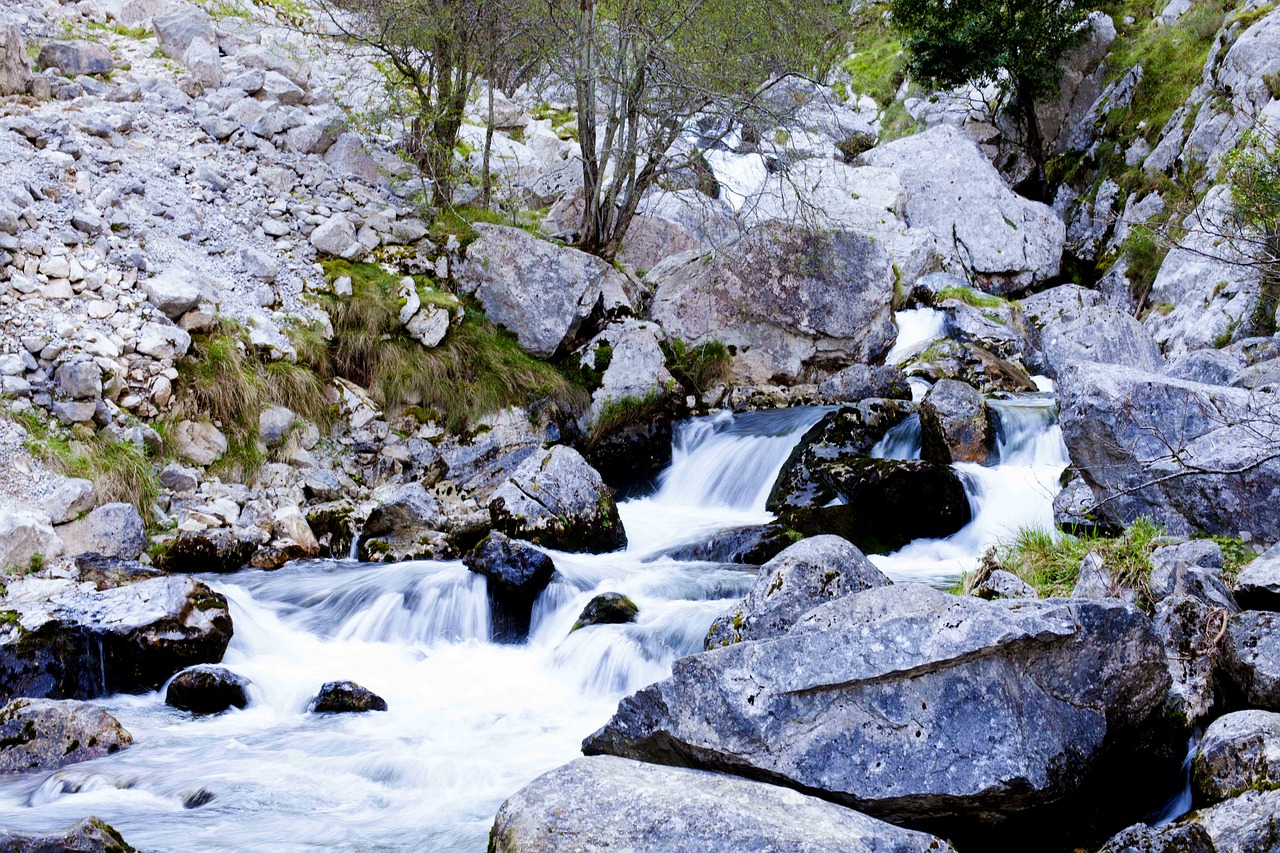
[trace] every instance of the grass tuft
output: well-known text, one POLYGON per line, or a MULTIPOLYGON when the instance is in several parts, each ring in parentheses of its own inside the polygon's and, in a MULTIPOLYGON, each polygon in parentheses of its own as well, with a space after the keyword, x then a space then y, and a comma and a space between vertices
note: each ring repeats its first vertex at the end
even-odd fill
POLYGON ((1141 602, 1149 599, 1148 584, 1151 570, 1150 555, 1156 546, 1155 540, 1164 535, 1163 529, 1150 519, 1139 518, 1122 535, 1115 537, 1092 535, 1073 536, 1034 528, 1024 528, 1018 531, 1014 539, 1000 550, 999 559, 1001 566, 1017 575, 1037 590, 1042 597, 1069 596, 1079 578, 1081 564, 1090 552, 1097 552, 1115 583, 1138 592, 1141 602))
POLYGON ((732 351, 723 342, 714 339, 700 345, 691 347, 683 340, 676 338, 662 345, 668 369, 688 393, 700 396, 727 375, 732 359, 732 351))

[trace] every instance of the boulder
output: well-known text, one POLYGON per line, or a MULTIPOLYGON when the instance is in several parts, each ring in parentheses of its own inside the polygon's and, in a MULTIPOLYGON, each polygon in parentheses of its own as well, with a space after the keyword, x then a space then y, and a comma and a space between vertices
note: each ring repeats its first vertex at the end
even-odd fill
POLYGON ((951 466, 925 462, 862 458, 827 465, 819 470, 819 483, 834 494, 839 503, 788 509, 781 513, 781 522, 807 537, 829 532, 846 538, 868 553, 885 553, 896 550, 919 538, 942 538, 957 532, 971 520, 971 507, 962 479, 951 466))
POLYGON ((21 30, 15 25, 10 24, 0 29, 0 96, 25 94, 32 79, 31 68, 21 30))
POLYGON ((63 524, 73 520, 94 507, 95 495, 93 483, 89 480, 81 478, 69 478, 62 482, 51 492, 42 497, 40 501, 40 509, 47 514, 54 525, 63 524))
POLYGON ((102 388, 101 369, 93 360, 85 359, 65 363, 58 368, 55 378, 60 388, 69 398, 77 400, 92 399, 101 396, 102 388))
POLYGON ((1280 610, 1280 546, 1275 546, 1267 551, 1247 565, 1237 578, 1234 596, 1240 607, 1247 610, 1280 610))
POLYGON ((207 41, 198 38, 193 39, 183 55, 182 60, 187 69, 195 81, 206 88, 215 89, 221 86, 222 82, 221 58, 217 47, 207 41))
POLYGON ((1164 372, 1172 377, 1198 383, 1214 385, 1229 385, 1231 381, 1244 367, 1244 359, 1238 354, 1216 349, 1197 349, 1186 353, 1168 363, 1164 372))
POLYGON ((112 754, 130 745, 134 739, 115 717, 95 705, 73 700, 17 698, 0 709, 0 774, 47 770, 112 754))
POLYGON ((176 61, 182 61, 192 42, 198 39, 216 46, 217 40, 210 16, 203 10, 186 3, 176 3, 167 12, 154 16, 152 25, 157 37, 159 47, 166 56, 176 61))
POLYGON ((269 405, 260 414, 258 420, 258 439, 265 445, 270 447, 279 443, 294 425, 297 421, 297 415, 286 407, 277 405, 269 405))
POLYGON ((122 586, 142 580, 163 577, 165 572, 152 566, 146 566, 134 560, 124 560, 95 553, 81 553, 74 558, 76 576, 80 581, 92 584, 99 591, 122 586))
POLYGON ((211 572, 231 572, 239 570, 248 564, 257 549, 257 542, 241 538, 232 530, 227 528, 215 528, 201 531, 183 531, 160 550, 154 558, 156 565, 168 572, 198 573, 211 572))
POLYGON ((870 398, 912 400, 911 389, 901 369, 891 365, 878 366, 862 364, 851 364, 819 383, 818 394, 826 401, 832 403, 855 403, 870 398))
POLYGON ((1099 519, 1122 527, 1144 514, 1163 525, 1171 533, 1185 536, 1197 531, 1237 537, 1243 530, 1264 541, 1280 541, 1280 515, 1269 510, 1280 497, 1280 401, 1276 395, 1194 383, 1118 365, 1082 364, 1070 368, 1059 380, 1060 421, 1064 439, 1076 469, 1094 492, 1099 519))
POLYGON ((420 546, 426 545, 431 533, 443 528, 445 519, 438 502, 421 483, 414 482, 405 485, 392 493, 370 513, 360 534, 358 548, 361 560, 390 556, 394 559, 411 559, 423 552, 420 546))
POLYGON ((308 710, 313 713, 359 713, 373 711, 386 711, 388 706, 384 699, 371 691, 351 681, 337 681, 324 684, 319 692, 309 705, 308 710))
POLYGON ((172 267, 161 274, 143 282, 143 288, 149 301, 162 313, 171 320, 176 320, 199 305, 202 296, 200 288, 185 269, 172 267))
POLYGON ((1023 599, 1035 600, 1039 597, 1034 587, 1011 572, 1001 569, 995 569, 988 574, 986 578, 974 586, 972 594, 977 597, 987 600, 1006 599, 1016 600, 1023 599))
POLYGON ((487 505, 494 528, 514 538, 525 539, 537 545, 563 551, 601 553, 626 547, 626 536, 611 491, 577 451, 558 445, 529 457, 491 494, 487 505))
POLYGON ((1040 335, 1046 371, 1052 378, 1059 379, 1070 366, 1085 362, 1114 365, 1157 373, 1164 365, 1158 346, 1143 326, 1129 313, 1113 306, 1103 305, 1083 311, 1077 315, 1057 320, 1048 324, 1040 335))
POLYGON ((1257 791, 1252 790, 1211 807, 1194 812, 1185 821, 1203 829, 1211 840, 1213 853, 1256 853, 1280 849, 1280 822, 1275 818, 1280 812, 1280 790, 1257 791))
POLYGON ((1280 787, 1280 713, 1257 710, 1247 710, 1228 714, 1215 720, 1206 730, 1193 759, 1192 768, 1192 786, 1196 802, 1203 805, 1212 805, 1251 790, 1261 790, 1280 787))
POLYGON ((137 853, 114 828, 95 817, 89 817, 72 825, 60 833, 44 834, 32 834, 0 829, 0 848, 11 853, 137 853))
POLYGON ((763 565, 746 597, 715 620, 703 644, 708 650, 738 642, 771 638, 783 635, 807 612, 826 602, 892 583, 853 544, 837 536, 819 535, 794 544, 763 565))
POLYGON ((1222 608, 1233 614, 1239 609, 1221 577, 1222 557, 1220 546, 1212 540, 1201 539, 1156 548, 1149 556, 1152 568, 1148 581, 1151 599, 1155 602, 1172 595, 1192 595, 1205 601, 1213 607, 1222 608))
MULTIPOLYGON (((892 585, 837 599, 808 612, 787 634, 767 640, 739 643, 675 661, 672 676, 623 700, 612 720, 584 742, 584 752, 721 771, 768 779, 895 822, 929 822, 965 834, 1064 800, 1077 792, 1086 775, 1107 765, 1112 784, 1132 784, 1141 771, 1128 753, 1170 686, 1163 652, 1147 618, 1133 606, 1114 600, 987 601, 950 595, 919 585, 892 585)), ((1073 810, 1059 818, 1079 822, 1080 814, 1073 810)), ((1041 838, 1049 825, 1034 824, 1041 838)))
POLYGON ((377 163, 370 155, 363 139, 355 132, 342 133, 324 153, 325 160, 337 175, 344 179, 355 178, 370 184, 378 182, 379 174, 377 163))
POLYGON ((1165 650, 1172 683, 1166 704, 1169 711, 1193 725, 1207 718, 1214 710, 1217 691, 1215 665, 1218 654, 1218 634, 1226 615, 1201 598, 1192 595, 1176 594, 1156 602, 1152 624, 1165 650))
POLYGON ((678 561, 698 561, 728 564, 743 564, 760 566, 799 540, 800 536, 777 522, 765 525, 750 525, 725 529, 696 540, 666 549, 655 555, 652 559, 663 557, 678 561))
POLYGON ((176 675, 168 684, 165 694, 165 703, 171 707, 199 714, 218 714, 233 707, 243 709, 249 704, 248 689, 251 681, 222 667, 201 665, 187 668, 176 675))
POLYGON ((1115 835, 1104 844, 1098 853, 1217 853, 1207 832, 1199 825, 1173 824, 1157 828, 1139 822, 1115 835))
POLYGON ((0 609, 12 614, 0 629, 0 699, 15 696, 86 699, 113 693, 156 690, 176 672, 191 664, 219 662, 232 636, 232 623, 225 598, 194 579, 183 575, 142 579, 118 587, 96 590, 67 580, 31 578, 9 583, 7 593, 0 601, 0 609))
POLYGON ((910 358, 903 368, 908 377, 922 377, 932 383, 945 378, 956 379, 970 385, 985 394, 1003 391, 1012 392, 1034 392, 1038 389, 1025 367, 1015 360, 1004 359, 983 347, 958 341, 940 339, 910 358))
POLYGON ((185 330, 170 322, 145 323, 136 336, 135 347, 138 352, 158 360, 166 361, 181 357, 187 353, 190 348, 192 340, 190 334, 185 330))
POLYGON ((1221 656, 1221 669, 1248 707, 1280 712, 1280 613, 1260 611, 1243 611, 1232 616, 1228 623, 1221 656))
POLYGON ((871 398, 827 414, 804 434, 784 463, 767 500, 766 507, 771 512, 778 513, 787 509, 828 505, 837 495, 823 474, 830 464, 871 456, 876 446, 890 430, 910 417, 916 408, 909 402, 871 398))
POLYGON ((144 522, 136 507, 127 503, 111 503, 98 507, 83 518, 60 527, 57 532, 62 541, 65 553, 72 555, 88 552, 129 560, 137 559, 147 547, 148 540, 144 522))
POLYGON ((870 237, 847 231, 814 232, 776 223, 756 227, 737 243, 714 253, 690 253, 669 259, 650 272, 647 280, 656 288, 648 315, 668 333, 692 346, 717 340, 732 348, 731 378, 742 384, 788 384, 815 379, 852 363, 869 363, 884 357, 897 337, 892 308, 895 279, 892 260, 883 244, 870 237))
POLYGON ((968 384, 949 379, 942 379, 932 386, 922 400, 919 409, 921 429, 921 458, 927 461, 944 464, 955 462, 972 462, 981 464, 987 462, 994 449, 995 432, 992 417, 981 393, 968 384))
POLYGON ((958 128, 940 126, 874 148, 859 158, 861 164, 886 168, 895 173, 910 193, 904 212, 907 225, 925 232, 933 239, 938 256, 948 259, 954 270, 977 282, 985 292, 1013 293, 1057 276, 1065 242, 1065 224, 1050 207, 1021 197, 1012 191, 977 144, 958 128))
POLYGON ((611 418, 628 405, 655 405, 669 397, 678 385, 668 369, 661 343, 665 336, 660 328, 652 323, 630 319, 609 324, 574 355, 584 371, 600 371, 600 386, 593 391, 591 406, 587 417, 589 430, 608 426, 611 418))
POLYGON ((486 577, 491 613, 491 622, 494 638, 501 641, 521 642, 527 638, 533 605, 551 580, 556 567, 550 557, 526 543, 515 541, 498 531, 493 531, 462 559, 464 563, 471 571, 486 577))
POLYGON ((630 312, 634 306, 630 293, 631 283, 609 264, 596 257, 570 248, 560 247, 512 226, 476 225, 477 239, 467 247, 467 260, 456 274, 461 291, 474 294, 490 319, 513 332, 523 348, 536 355, 549 356, 588 335, 588 321, 594 315, 630 312))
POLYGON ((640 608, 627 596, 617 593, 602 593, 592 598, 585 607, 571 628, 570 633, 592 625, 623 624, 635 622, 640 608))
POLYGON ((62 553, 62 544, 49 522, 48 516, 41 512, 0 505, 0 572, 9 572, 16 569, 25 570, 35 560, 44 561, 62 553))
POLYGON ((37 66, 41 69, 58 68, 64 76, 74 77, 84 75, 103 75, 110 74, 114 68, 114 61, 108 48, 104 45, 81 40, 65 42, 52 42, 43 46, 37 57, 37 66))
POLYGON ((627 850, 642 853, 726 853, 730 851, 783 851, 798 853, 945 853, 954 849, 939 838, 888 824, 822 800, 773 785, 705 771, 653 765, 606 755, 579 759, 539 777, 508 799, 498 811, 490 837, 492 853, 567 853, 581 851, 627 850))
POLYGON ((345 215, 340 213, 334 215, 316 227, 310 234, 309 241, 319 254, 326 255, 352 260, 360 260, 368 251, 358 242, 356 228, 345 215))
POLYGON ((183 420, 174 427, 173 436, 174 450, 182 458, 198 466, 208 466, 219 460, 228 448, 227 438, 215 425, 208 421, 199 421, 183 420))

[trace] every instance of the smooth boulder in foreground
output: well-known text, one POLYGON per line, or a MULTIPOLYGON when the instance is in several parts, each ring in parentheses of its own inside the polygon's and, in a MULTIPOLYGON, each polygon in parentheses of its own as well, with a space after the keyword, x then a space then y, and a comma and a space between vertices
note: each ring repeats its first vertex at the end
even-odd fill
POLYGON ((95 817, 89 817, 70 826, 61 832, 45 834, 20 832, 0 829, 0 849, 8 853, 137 853, 136 849, 128 844, 117 830, 95 817))

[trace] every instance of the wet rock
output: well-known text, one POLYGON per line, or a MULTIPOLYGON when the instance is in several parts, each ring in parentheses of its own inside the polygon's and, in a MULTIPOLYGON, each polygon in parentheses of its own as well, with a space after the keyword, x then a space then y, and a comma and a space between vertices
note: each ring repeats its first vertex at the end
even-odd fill
POLYGON ((87 552, 129 560, 138 558, 147 547, 147 537, 144 522, 136 507, 127 503, 112 503, 98 507, 83 518, 60 527, 57 532, 63 543, 65 552, 72 555, 87 552))
POLYGON ((0 848, 11 853, 137 853, 114 828, 95 817, 89 817, 72 825, 61 833, 43 834, 24 833, 0 829, 0 848))
POLYGON ((47 44, 41 49, 37 59, 37 65, 40 69, 57 68, 66 76, 73 77, 83 75, 103 75, 110 74, 115 66, 110 52, 106 46, 85 41, 78 40, 67 42, 55 42, 47 44))
POLYGON ((968 384, 943 378, 931 387, 921 402, 919 410, 921 427, 921 458, 927 461, 943 464, 955 462, 975 462, 981 464, 987 462, 994 448, 994 431, 991 416, 981 393, 968 384))
POLYGON ((871 398, 911 400, 912 394, 905 375, 900 368, 890 365, 880 366, 854 364, 846 367, 824 380, 818 387, 818 394, 830 402, 858 402, 871 398))
POLYGON ((594 597, 585 607, 572 627, 571 632, 593 625, 634 623, 639 611, 638 606, 628 597, 619 593, 603 593, 594 597))
POLYGON ((836 490, 824 472, 831 464, 870 456, 877 443, 894 427, 906 420, 914 411, 914 404, 896 400, 869 399, 827 414, 804 434, 783 465, 766 503, 770 512, 779 513, 792 508, 824 506, 836 498, 836 490))
POLYGON ((1222 670, 1245 701, 1248 706, 1273 711, 1280 711, 1280 613, 1257 611, 1243 611, 1231 616, 1223 642, 1222 670))
POLYGON ((0 505, 0 573, 29 567, 34 559, 43 561, 56 556, 62 552, 62 544, 49 522, 48 516, 41 512, 0 505))
POLYGON ((980 346, 959 341, 943 340, 934 343, 913 358, 903 368, 908 376, 925 378, 932 383, 947 378, 959 380, 985 393, 1033 391, 1037 389, 1027 370, 1018 362, 1002 358, 980 346))
POLYGON ((892 260, 885 245, 869 236, 843 231, 815 234, 806 229, 773 224, 755 228, 739 243, 711 254, 689 253, 669 259, 650 272, 648 279, 656 288, 648 315, 670 334, 696 346, 714 338, 735 350, 729 377, 740 384, 789 384, 812 379, 855 362, 871 363, 887 353, 897 335, 892 316, 894 277, 892 260))
POLYGON ((711 649, 744 641, 770 638, 783 635, 807 612, 826 602, 892 583, 853 544, 836 536, 815 536, 792 545, 762 566, 753 585, 743 600, 715 620, 704 642, 704 648, 711 649))
POLYGON ((1105 843, 1098 853, 1216 853, 1212 840, 1206 831, 1198 825, 1184 825, 1176 824, 1158 828, 1154 828, 1144 823, 1138 823, 1115 835, 1105 843))
POLYGON ((171 707, 199 714, 217 714, 232 708, 246 708, 249 702, 248 689, 251 681, 222 667, 202 665, 188 668, 177 674, 166 688, 165 703, 171 707))
POLYGON ((1280 610, 1280 546, 1276 546, 1265 552, 1245 567, 1236 580, 1235 597, 1241 608, 1249 610, 1280 610))
POLYGON ((140 580, 118 587, 94 590, 70 581, 29 577, 9 584, 0 609, 10 614, 0 629, 0 697, 87 698, 118 692, 139 692, 157 689, 176 672, 193 664, 219 662, 233 634, 226 599, 190 577, 169 576, 140 580))
MULTIPOLYGON (((785 636, 741 643, 677 660, 670 678, 624 699, 611 722, 584 742, 584 752, 751 775, 820 794, 834 802, 897 821, 933 820, 948 833, 978 831, 1023 814, 1041 838, 1051 824, 1034 821, 1028 813, 1077 794, 1086 775, 1106 765, 1108 773, 1094 778, 1115 785, 1133 785, 1143 773, 1128 751, 1162 702, 1169 685, 1163 650, 1143 613, 1120 601, 988 601, 953 596, 919 585, 893 585, 841 598, 810 611, 785 636)), ((1104 784, 1088 789, 1095 809, 1143 807, 1132 800, 1108 800, 1104 784)), ((1058 818, 1078 822, 1081 812, 1072 809, 1058 818)))
POLYGON ((356 530, 354 518, 354 509, 348 501, 334 501, 320 505, 308 507, 306 513, 306 520, 317 540, 320 556, 342 559, 350 557, 356 530))
POLYGON ((354 713, 387 710, 387 703, 381 697, 369 690, 351 681, 337 681, 324 684, 318 694, 307 709, 313 713, 354 713))
POLYGON ((0 773, 17 773, 50 769, 111 754, 130 745, 133 739, 116 718, 97 706, 79 701, 19 698, 11 701, 0 710, 0 773))
POLYGON ((233 530, 226 528, 217 528, 201 531, 184 531, 159 550, 154 558, 157 566, 169 572, 195 573, 236 571, 248 564, 257 548, 256 542, 238 537, 233 530))
POLYGON ((1211 807, 1194 812, 1186 821, 1204 829, 1212 841, 1214 853, 1255 853, 1280 849, 1280 822, 1275 818, 1280 812, 1280 790, 1250 791, 1211 807))
POLYGON ((788 527, 806 536, 828 533, 844 537, 867 553, 889 553, 918 538, 943 538, 958 531, 971 520, 971 510, 963 481, 951 466, 923 462, 864 458, 830 464, 821 469, 819 482, 827 486, 841 503, 784 510, 779 519, 788 527))
POLYGON ((524 539, 541 546, 563 551, 601 553, 625 548, 626 536, 611 491, 596 471, 572 448, 558 445, 525 460, 490 496, 488 505, 493 527, 514 538, 524 539))
POLYGON ((665 550, 655 557, 665 557, 678 561, 698 561, 741 564, 760 566, 800 539, 800 534, 788 530, 784 525, 773 523, 766 525, 743 526, 719 531, 702 539, 665 550))
POLYGON ((781 850, 796 853, 945 853, 953 848, 941 839, 888 824, 836 805, 780 787, 721 774, 641 763, 607 755, 577 760, 541 776, 506 801, 497 814, 490 839, 493 853, 562 853, 619 849, 659 853, 707 853, 711 851, 781 850))
POLYGON ((1211 805, 1239 795, 1249 790, 1262 790, 1280 787, 1280 714, 1262 710, 1248 710, 1228 714, 1215 720, 1207 729, 1195 755, 1192 766, 1192 785, 1197 804, 1211 805))
POLYGON ((523 542, 515 541, 498 531, 493 531, 462 559, 464 564, 472 571, 487 578, 494 638, 509 642, 519 642, 527 638, 532 608, 538 597, 550 582, 555 571, 554 562, 546 554, 523 542))
POLYGON ((596 311, 606 314, 633 307, 629 281, 609 264, 591 255, 542 240, 519 228, 491 225, 476 225, 477 239, 467 248, 467 260, 457 274, 461 291, 475 294, 490 319, 512 331, 525 349, 539 356, 549 356, 595 332, 585 326, 596 311))
POLYGON ((360 559, 366 561, 387 559, 399 560, 433 556, 439 545, 433 536, 444 524, 445 519, 438 502, 420 483, 409 483, 396 491, 370 513, 360 534, 358 552, 360 559))

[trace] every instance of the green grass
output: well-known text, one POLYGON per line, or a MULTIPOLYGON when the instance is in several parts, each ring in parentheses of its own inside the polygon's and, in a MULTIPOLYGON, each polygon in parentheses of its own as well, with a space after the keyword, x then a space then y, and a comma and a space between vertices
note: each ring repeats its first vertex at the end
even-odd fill
POLYGON ((612 401, 605 405, 587 437, 587 445, 594 445, 606 436, 634 425, 649 422, 662 413, 667 406, 668 395, 661 391, 654 391, 642 398, 628 397, 612 401))
POLYGON ((495 326, 474 306, 466 305, 463 322, 453 326, 439 346, 428 349, 407 335, 399 321, 401 276, 390 274, 377 265, 330 261, 324 266, 330 280, 343 276, 352 278, 353 295, 348 298, 326 295, 320 300, 332 318, 334 337, 323 350, 308 346, 307 363, 320 377, 341 377, 368 389, 379 404, 389 411, 411 406, 437 411, 449 429, 462 430, 482 417, 512 405, 548 403, 564 412, 582 408, 586 394, 549 364, 526 353, 511 334, 495 326))
POLYGON ((941 289, 935 296, 937 303, 952 299, 958 300, 973 307, 984 308, 1002 308, 1008 306, 1008 301, 998 296, 984 294, 966 286, 954 286, 941 289))
POLYGON ((884 21, 885 3, 874 3, 865 6, 854 13, 854 26, 853 53, 843 64, 843 69, 850 75, 851 81, 848 86, 852 94, 869 95, 884 109, 894 103, 899 88, 906 78, 906 58, 896 31, 884 21))
POLYGON ((700 396, 727 375, 732 359, 732 352, 723 342, 714 339, 700 345, 691 347, 683 340, 676 338, 662 345, 668 369, 688 393, 700 396))
POLYGON ((531 116, 536 120, 550 120, 554 131, 559 138, 566 141, 578 141, 579 137, 578 131, 574 123, 575 115, 573 111, 556 109, 549 104, 544 102, 534 107, 531 111, 531 116))
POLYGON ((1151 569, 1150 555, 1156 546, 1154 540, 1165 534, 1161 527, 1148 519, 1137 519, 1121 536, 1109 537, 1097 535, 1072 536, 1034 528, 1024 528, 1018 531, 1013 540, 1000 549, 998 557, 1001 566, 1017 575, 1037 590, 1042 597, 1069 596, 1079 578, 1080 565, 1090 552, 1097 552, 1115 583, 1138 592, 1141 602, 1149 598, 1148 584, 1151 569))
POLYGON ((430 235, 436 242, 443 242, 453 235, 464 248, 478 237, 473 225, 481 223, 517 227, 543 238, 542 218, 536 211, 498 210, 475 205, 445 209, 437 212, 430 227, 430 235))

